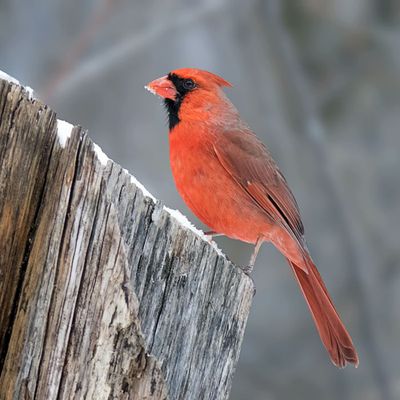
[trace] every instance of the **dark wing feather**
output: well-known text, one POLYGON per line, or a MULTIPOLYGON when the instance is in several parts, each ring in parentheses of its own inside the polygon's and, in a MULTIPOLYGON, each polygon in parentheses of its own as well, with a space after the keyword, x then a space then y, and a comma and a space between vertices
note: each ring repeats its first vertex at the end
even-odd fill
POLYGON ((351 339, 335 308, 321 277, 306 251, 303 238, 304 231, 297 204, 285 180, 265 146, 261 142, 248 128, 240 131, 227 132, 220 134, 214 146, 214 151, 221 164, 237 183, 272 220, 287 230, 303 249, 307 268, 289 261, 298 282, 309 307, 322 341, 335 365, 343 368, 347 362, 358 365, 358 356, 351 339))
POLYGON ((267 149, 254 133, 246 129, 238 131, 230 131, 219 134, 214 146, 214 150, 221 164, 246 193, 254 200, 273 221, 286 229, 299 243, 303 247, 303 238, 304 230, 297 203, 283 176, 267 149))

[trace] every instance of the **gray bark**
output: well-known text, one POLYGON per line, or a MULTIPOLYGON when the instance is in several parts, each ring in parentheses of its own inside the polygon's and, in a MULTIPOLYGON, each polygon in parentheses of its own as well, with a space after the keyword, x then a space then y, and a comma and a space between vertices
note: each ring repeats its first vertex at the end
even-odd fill
POLYGON ((252 299, 253 288, 250 280, 200 236, 174 218, 160 203, 145 195, 128 173, 112 161, 100 162, 92 142, 82 128, 75 127, 65 146, 61 147, 57 134, 57 115, 39 100, 31 99, 22 87, 0 79, 0 399, 224 399, 228 396, 252 299))

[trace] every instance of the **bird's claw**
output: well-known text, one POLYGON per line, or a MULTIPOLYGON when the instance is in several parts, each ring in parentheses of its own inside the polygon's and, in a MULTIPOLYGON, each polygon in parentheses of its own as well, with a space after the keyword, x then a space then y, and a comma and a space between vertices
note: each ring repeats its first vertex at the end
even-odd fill
POLYGON ((253 285, 253 297, 255 296, 256 292, 256 286, 253 278, 251 275, 252 269, 253 271, 253 266, 251 265, 247 265, 245 266, 239 266, 239 267, 243 272, 243 273, 249 277, 253 285))
POLYGON ((240 268, 246 275, 250 276, 251 273, 253 269, 253 266, 251 265, 246 265, 244 266, 240 266, 240 268))
POLYGON ((207 241, 207 242, 211 243, 213 240, 213 236, 208 234, 205 234, 205 238, 207 241))

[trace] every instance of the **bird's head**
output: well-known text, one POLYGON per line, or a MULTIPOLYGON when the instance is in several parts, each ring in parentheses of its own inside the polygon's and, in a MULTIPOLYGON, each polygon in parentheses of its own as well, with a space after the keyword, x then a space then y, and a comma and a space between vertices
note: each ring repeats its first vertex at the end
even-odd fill
POLYGON ((145 87, 150 92, 163 98, 168 113, 170 130, 174 128, 182 119, 191 120, 202 120, 209 119, 212 114, 221 114, 222 105, 229 108, 233 107, 229 101, 224 95, 221 89, 222 86, 232 87, 230 83, 222 78, 210 72, 192 68, 183 68, 172 71, 168 74, 149 83, 145 87))

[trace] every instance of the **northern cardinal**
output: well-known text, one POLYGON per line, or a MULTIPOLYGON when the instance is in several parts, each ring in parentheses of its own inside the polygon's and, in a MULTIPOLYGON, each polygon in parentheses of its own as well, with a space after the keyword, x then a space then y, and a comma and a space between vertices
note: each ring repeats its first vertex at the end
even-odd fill
POLYGON ((320 275, 309 254, 304 237, 304 230, 297 203, 285 179, 265 146, 241 118, 237 110, 223 92, 222 87, 232 87, 230 83, 215 74, 200 69, 185 68, 174 71, 145 85, 148 90, 164 99, 169 121, 170 162, 177 189, 188 206, 201 221, 211 228, 213 234, 222 234, 235 239, 254 244, 255 248, 245 272, 250 273, 261 245, 265 241, 271 242, 287 259, 309 307, 320 337, 334 364, 338 367, 344 367, 347 362, 358 365, 358 356, 351 338, 337 312, 320 275))

